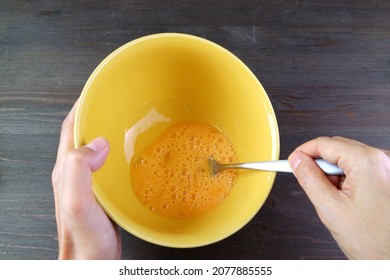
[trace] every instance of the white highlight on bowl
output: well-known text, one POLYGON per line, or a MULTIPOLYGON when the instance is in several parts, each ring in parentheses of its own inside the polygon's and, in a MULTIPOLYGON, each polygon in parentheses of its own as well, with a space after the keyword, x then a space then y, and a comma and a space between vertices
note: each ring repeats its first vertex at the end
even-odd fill
POLYGON ((134 154, 134 147, 136 139, 138 135, 144 132, 152 126, 157 123, 164 122, 170 122, 171 119, 158 112, 154 106, 145 116, 130 128, 125 131, 124 147, 125 157, 128 164, 131 160, 134 154))

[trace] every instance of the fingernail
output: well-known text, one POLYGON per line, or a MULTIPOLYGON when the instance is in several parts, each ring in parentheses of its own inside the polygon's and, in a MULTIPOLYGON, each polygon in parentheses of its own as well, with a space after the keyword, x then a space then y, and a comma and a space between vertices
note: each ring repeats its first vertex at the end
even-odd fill
POLYGON ((101 137, 97 137, 99 138, 96 138, 87 144, 86 147, 87 147, 95 151, 100 151, 107 147, 108 146, 108 142, 105 138, 101 137))
POLYGON ((302 152, 295 151, 297 152, 293 152, 289 157, 289 162, 292 169, 294 171, 296 170, 304 158, 304 156, 302 152))

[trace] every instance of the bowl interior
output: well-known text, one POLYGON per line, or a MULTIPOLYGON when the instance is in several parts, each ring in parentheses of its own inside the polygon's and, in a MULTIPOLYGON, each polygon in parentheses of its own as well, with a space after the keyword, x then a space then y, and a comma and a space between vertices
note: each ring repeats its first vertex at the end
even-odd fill
POLYGON ((159 34, 145 37, 126 44, 107 57, 95 70, 85 85, 78 107, 75 126, 75 145, 80 146, 99 136, 107 137, 111 145, 111 151, 104 166, 93 175, 93 189, 99 202, 111 218, 127 231, 149 242, 172 247, 194 247, 209 244, 225 238, 241 228, 254 216, 266 200, 274 180, 275 172, 259 172, 241 171, 233 191, 226 201, 214 210, 197 218, 178 220, 160 217, 144 207, 133 194, 131 185, 129 161, 132 152, 144 149, 165 129, 174 123, 186 120, 205 122, 214 125, 228 135, 236 148, 240 161, 276 160, 279 155, 279 139, 277 123, 271 104, 261 84, 246 66, 236 57, 221 47, 209 41, 193 36, 181 34, 159 34), (126 137, 127 132, 141 122, 147 125, 140 129, 136 138, 126 137), (145 120, 145 116, 164 116, 164 120, 145 120))

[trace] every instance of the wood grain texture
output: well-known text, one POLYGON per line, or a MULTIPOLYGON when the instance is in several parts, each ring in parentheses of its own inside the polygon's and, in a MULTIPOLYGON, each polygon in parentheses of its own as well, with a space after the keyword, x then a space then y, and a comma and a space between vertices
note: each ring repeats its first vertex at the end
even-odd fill
MULTIPOLYGON (((103 58, 122 44, 144 35, 161 32, 184 32, 207 38, 227 48, 243 60, 261 81, 269 96, 277 115, 281 141, 281 158, 286 158, 295 147, 305 141, 320 135, 340 135, 354 138, 372 145, 389 149, 390 124, 390 4, 388 0, 360 1, 345 0, 301 1, 222 1, 151 1, 47 1, 0 0, 0 259, 56 259, 58 252, 53 197, 50 177, 55 160, 61 123, 82 89, 91 72, 103 58)), ((196 249, 173 249, 152 245, 123 232, 123 257, 129 259, 344 259, 345 257, 320 221, 308 199, 291 175, 278 175, 274 187, 265 205, 249 224, 232 236, 216 244, 196 249)))

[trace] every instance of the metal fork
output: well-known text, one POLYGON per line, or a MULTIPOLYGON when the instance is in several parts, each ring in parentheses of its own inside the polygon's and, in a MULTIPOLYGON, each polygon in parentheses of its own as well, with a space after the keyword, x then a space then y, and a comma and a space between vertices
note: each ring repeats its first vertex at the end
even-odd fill
MULTIPOLYGON (((214 159, 210 157, 209 163, 211 170, 212 175, 216 175, 219 172, 226 169, 247 169, 268 171, 285 172, 292 173, 292 170, 287 160, 282 160, 259 162, 238 163, 228 164, 224 164, 220 163, 214 159)), ((316 163, 322 170, 326 175, 344 175, 344 171, 336 165, 328 162, 323 159, 315 159, 316 163)))

